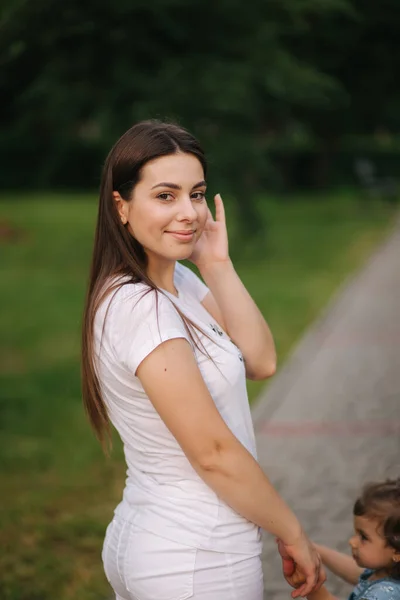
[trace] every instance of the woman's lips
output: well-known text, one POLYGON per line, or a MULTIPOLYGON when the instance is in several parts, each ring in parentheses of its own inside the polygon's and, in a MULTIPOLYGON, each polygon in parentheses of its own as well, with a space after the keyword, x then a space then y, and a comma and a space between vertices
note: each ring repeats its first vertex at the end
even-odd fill
POLYGON ((171 235, 176 239, 180 241, 187 242, 191 242, 195 234, 195 231, 191 230, 189 231, 167 231, 166 233, 170 234, 171 235))

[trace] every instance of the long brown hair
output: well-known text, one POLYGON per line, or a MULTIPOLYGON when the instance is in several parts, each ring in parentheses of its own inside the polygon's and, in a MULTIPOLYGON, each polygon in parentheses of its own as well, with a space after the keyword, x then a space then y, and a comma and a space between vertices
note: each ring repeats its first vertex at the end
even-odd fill
MULTIPOLYGON (((149 290, 160 291, 147 274, 147 257, 142 246, 121 222, 113 196, 113 191, 118 191, 124 200, 129 201, 132 197, 133 189, 140 179, 142 169, 147 162, 160 157, 181 152, 193 154, 200 162, 206 176, 207 166, 204 153, 196 139, 183 128, 177 125, 156 120, 150 120, 138 123, 129 129, 115 144, 108 155, 103 168, 100 189, 98 213, 91 266, 86 301, 83 315, 81 369, 83 402, 91 424, 102 445, 106 448, 111 438, 110 423, 96 371, 94 351, 94 321, 96 312, 106 296, 125 284, 142 282, 146 284, 149 290), (110 284, 112 277, 115 283, 110 284)), ((186 327, 188 319, 184 319, 186 327)))

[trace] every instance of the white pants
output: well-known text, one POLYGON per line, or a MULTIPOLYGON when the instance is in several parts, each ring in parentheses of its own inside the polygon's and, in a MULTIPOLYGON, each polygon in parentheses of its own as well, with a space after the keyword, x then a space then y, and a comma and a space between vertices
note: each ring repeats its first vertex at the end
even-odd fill
POLYGON ((105 572, 118 600, 263 600, 263 578, 260 556, 252 556, 199 550, 163 538, 143 530, 115 516, 107 529, 102 555, 105 572))

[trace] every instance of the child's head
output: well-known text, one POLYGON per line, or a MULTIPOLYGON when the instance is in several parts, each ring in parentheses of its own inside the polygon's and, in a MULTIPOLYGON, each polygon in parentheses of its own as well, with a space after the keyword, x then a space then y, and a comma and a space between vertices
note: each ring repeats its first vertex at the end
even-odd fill
POLYGON ((359 566, 385 572, 393 578, 400 579, 400 477, 396 480, 388 480, 382 483, 374 483, 366 485, 361 495, 356 501, 353 509, 355 534, 350 540, 350 545, 355 559, 359 566))

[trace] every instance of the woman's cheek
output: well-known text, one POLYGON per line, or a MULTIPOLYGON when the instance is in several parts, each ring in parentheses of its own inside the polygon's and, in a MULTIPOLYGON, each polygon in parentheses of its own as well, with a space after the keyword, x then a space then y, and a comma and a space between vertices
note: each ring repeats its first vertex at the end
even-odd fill
POLYGON ((205 226, 208 216, 208 206, 206 202, 202 205, 201 219, 199 219, 199 221, 201 224, 201 232, 202 232, 205 226))
POLYGON ((201 221, 201 223, 199 220, 199 226, 197 227, 196 236, 196 240, 198 240, 201 236, 204 230, 206 221, 206 218, 201 221))

